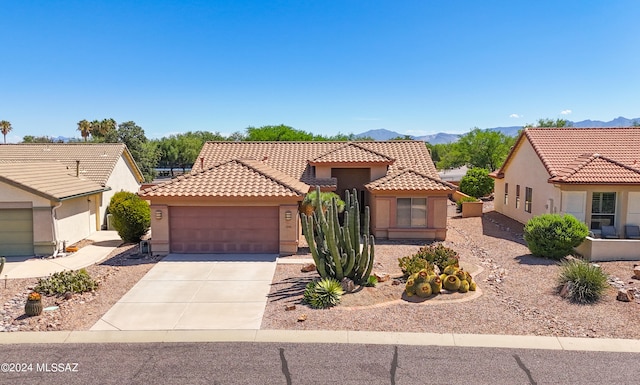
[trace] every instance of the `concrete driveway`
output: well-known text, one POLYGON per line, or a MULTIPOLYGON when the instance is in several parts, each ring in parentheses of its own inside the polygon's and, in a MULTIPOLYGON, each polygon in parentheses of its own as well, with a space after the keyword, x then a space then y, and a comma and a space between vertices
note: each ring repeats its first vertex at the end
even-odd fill
POLYGON ((195 330, 218 329, 259 329, 276 266, 277 255, 253 255, 171 254, 158 263, 93 326, 90 330, 195 330))

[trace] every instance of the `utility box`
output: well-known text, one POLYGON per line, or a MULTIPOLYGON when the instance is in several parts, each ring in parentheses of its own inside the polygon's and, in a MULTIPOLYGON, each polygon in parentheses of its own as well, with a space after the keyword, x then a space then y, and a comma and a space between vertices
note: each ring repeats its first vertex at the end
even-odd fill
POLYGON ((144 240, 139 243, 139 252, 140 254, 151 255, 151 246, 149 241, 148 240, 144 240))
POLYGON ((113 225, 113 215, 111 214, 107 214, 106 218, 107 224, 107 230, 114 231, 112 230, 116 230, 115 229, 113 225))

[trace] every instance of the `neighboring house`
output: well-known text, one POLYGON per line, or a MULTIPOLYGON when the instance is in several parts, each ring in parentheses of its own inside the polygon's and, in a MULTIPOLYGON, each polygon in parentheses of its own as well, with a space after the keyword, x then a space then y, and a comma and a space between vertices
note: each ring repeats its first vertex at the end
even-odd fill
POLYGON ((140 195, 151 203, 152 219, 152 248, 155 253, 296 253, 300 236, 298 206, 306 193, 317 185, 324 191, 334 191, 343 197, 345 189, 357 188, 362 209, 367 204, 371 209, 371 231, 377 238, 440 240, 446 237, 447 197, 456 187, 439 178, 424 142, 414 141, 371 142, 207 142, 203 147, 191 173, 141 191, 140 195))
POLYGON ((0 255, 51 255, 64 241, 69 245, 82 239, 106 225, 106 210, 113 194, 121 190, 136 192, 144 178, 124 144, 12 144, 0 146, 0 255))
POLYGON ((490 175, 495 178, 495 210, 524 223, 534 216, 546 213, 568 213, 585 222, 593 233, 598 235, 602 225, 615 226, 620 236, 624 238, 624 225, 629 224, 640 224, 640 127, 621 128, 530 128, 523 130, 501 168, 490 175))

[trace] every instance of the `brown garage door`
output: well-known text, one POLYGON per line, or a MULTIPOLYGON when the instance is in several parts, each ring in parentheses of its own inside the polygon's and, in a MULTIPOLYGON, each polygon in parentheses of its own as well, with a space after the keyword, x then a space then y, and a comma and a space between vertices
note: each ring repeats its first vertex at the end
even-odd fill
POLYGON ((180 253, 279 253, 279 236, 278 207, 170 207, 170 244, 171 252, 180 253))

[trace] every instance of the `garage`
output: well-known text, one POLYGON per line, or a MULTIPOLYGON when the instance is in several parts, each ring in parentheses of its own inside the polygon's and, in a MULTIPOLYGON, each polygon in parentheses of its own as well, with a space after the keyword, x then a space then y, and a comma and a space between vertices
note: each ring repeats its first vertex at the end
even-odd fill
POLYGON ((0 256, 30 256, 34 255, 33 234, 33 216, 32 209, 0 209, 0 227, 2 230, 0 233, 0 256))
POLYGON ((279 210, 277 206, 202 206, 198 207, 180 206, 173 206, 169 208, 170 244, 170 251, 176 253, 279 253, 279 210))

